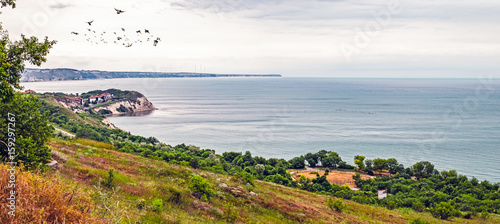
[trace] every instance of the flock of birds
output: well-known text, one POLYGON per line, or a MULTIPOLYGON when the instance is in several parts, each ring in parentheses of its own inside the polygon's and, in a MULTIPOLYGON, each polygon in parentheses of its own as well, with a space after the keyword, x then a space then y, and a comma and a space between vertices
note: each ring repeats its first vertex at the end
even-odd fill
MULTIPOLYGON (((87 42, 95 45, 112 43, 118 45, 122 45, 126 47, 131 47, 135 44, 144 43, 152 43, 156 47, 161 40, 159 37, 154 37, 148 29, 142 29, 135 31, 135 35, 131 35, 127 36, 126 29, 122 28, 119 30, 108 32, 105 31, 99 32, 90 28, 87 29, 84 33, 79 33, 72 30, 71 34, 77 36, 83 36, 87 42)), ((125 11, 115 8, 116 14, 121 14, 125 12, 125 11)), ((90 20, 92 21, 85 22, 91 27, 94 21, 95 20, 90 20)), ((75 41, 75 39, 72 40, 75 41)))

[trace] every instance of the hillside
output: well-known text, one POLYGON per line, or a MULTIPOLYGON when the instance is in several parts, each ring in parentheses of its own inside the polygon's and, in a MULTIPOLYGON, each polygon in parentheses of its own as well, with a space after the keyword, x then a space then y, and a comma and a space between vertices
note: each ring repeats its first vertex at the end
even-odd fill
POLYGON ((208 77, 281 77, 281 75, 273 74, 224 74, 202 73, 179 72, 177 73, 151 72, 117 72, 93 70, 79 70, 66 68, 48 69, 32 69, 28 68, 22 75, 21 81, 24 82, 51 81, 74 80, 103 79, 126 78, 185 78, 208 77))
MULTIPOLYGON (((342 212, 333 211, 327 207, 326 196, 261 181, 253 181, 253 185, 247 184, 240 178, 208 172, 114 151, 112 145, 86 140, 63 140, 53 139, 48 144, 53 151, 53 158, 59 162, 56 169, 45 174, 43 180, 47 182, 56 181, 69 193, 78 198, 90 200, 96 204, 83 201, 92 211, 87 221, 111 223, 174 223, 225 223, 234 219, 236 223, 406 223, 419 217, 432 223, 452 223, 434 219, 429 213, 417 213, 409 209, 392 210, 360 204, 340 199, 346 205, 342 212), (199 176, 208 182, 209 186, 216 194, 206 203, 195 196, 190 186, 193 176, 199 176), (113 170, 114 182, 113 186, 119 189, 113 197, 108 194, 113 189, 102 186, 100 190, 96 189, 100 178, 104 180, 109 176, 109 170, 113 170), (105 199, 99 197, 99 193, 106 194, 105 199), (105 214, 104 206, 109 208, 105 214)), ((453 223, 486 223, 478 219, 473 220, 454 219, 453 223)), ((45 211, 52 211, 51 205, 45 205, 45 211)), ((498 219, 490 219, 489 223, 498 222, 498 219)), ((21 204, 18 209, 24 209, 21 204)), ((18 195, 24 195, 23 191, 18 195)))

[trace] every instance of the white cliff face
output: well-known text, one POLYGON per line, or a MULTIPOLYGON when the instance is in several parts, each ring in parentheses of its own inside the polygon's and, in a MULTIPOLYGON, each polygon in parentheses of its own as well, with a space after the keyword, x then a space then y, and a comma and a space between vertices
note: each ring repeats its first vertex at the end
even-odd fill
POLYGON ((107 105, 101 106, 93 109, 97 112, 101 110, 109 110, 114 115, 116 115, 128 113, 140 112, 147 111, 156 110, 156 109, 150 101, 148 101, 146 97, 139 97, 135 100, 130 100, 122 101, 107 105))
POLYGON ((74 101, 67 98, 61 97, 59 97, 55 99, 55 101, 64 107, 69 109, 76 113, 83 113, 85 112, 80 104, 79 104, 74 101))

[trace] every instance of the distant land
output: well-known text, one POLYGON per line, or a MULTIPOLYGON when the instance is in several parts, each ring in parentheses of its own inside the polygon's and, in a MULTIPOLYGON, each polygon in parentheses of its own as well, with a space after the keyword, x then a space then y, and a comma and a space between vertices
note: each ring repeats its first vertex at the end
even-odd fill
POLYGON ((75 80, 105 79, 128 78, 190 78, 213 77, 283 77, 278 74, 224 74, 202 73, 180 72, 173 73, 169 72, 118 72, 94 70, 79 70, 67 68, 47 69, 37 69, 27 68, 22 75, 21 82, 31 82, 52 81, 75 80))

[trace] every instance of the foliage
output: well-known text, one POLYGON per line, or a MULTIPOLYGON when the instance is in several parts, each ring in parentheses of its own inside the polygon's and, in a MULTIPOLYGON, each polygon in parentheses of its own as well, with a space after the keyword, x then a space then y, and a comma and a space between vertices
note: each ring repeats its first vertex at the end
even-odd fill
POLYGON ((101 181, 94 185, 95 192, 93 196, 98 210, 99 217, 106 219, 108 223, 119 223, 123 220, 125 211, 124 209, 120 208, 119 203, 117 199, 117 195, 120 190, 120 187, 114 188, 114 187, 109 190, 107 190, 101 187, 101 181))
POLYGON ((110 169, 107 176, 102 182, 103 185, 108 188, 114 187, 115 184, 114 171, 113 169, 110 169))
POLYGON ((415 219, 410 222, 410 224, 432 224, 429 222, 424 220, 419 217, 420 218, 415 219))
POLYGON ((431 214, 435 217, 438 218, 445 220, 453 216, 457 216, 461 213, 450 204, 446 202, 442 202, 434 206, 430 209, 431 214))
MULTIPOLYGON (((52 129, 48 124, 48 114, 40 112, 38 109, 41 105, 40 100, 31 94, 22 95, 17 93, 13 95, 9 102, 0 102, 0 113, 2 117, 0 121, 0 132, 5 134, 0 136, 0 140, 4 142, 8 142, 8 132, 13 133, 11 141, 14 145, 10 146, 15 149, 16 157, 14 161, 20 162, 21 160, 28 168, 34 168, 49 161, 51 154, 50 149, 44 144, 51 135, 52 129), (10 125, 9 124, 9 118, 13 119, 10 125)), ((8 156, 8 150, 1 144, 0 156, 4 162, 8 156)))
POLYGON ((334 200, 331 198, 327 198, 327 207, 332 210, 334 210, 338 212, 342 212, 342 211, 345 207, 345 206, 341 200, 337 199, 338 200, 334 200))
POLYGON ((163 203, 162 199, 156 199, 154 200, 153 201, 151 207, 152 210, 156 212, 161 212, 163 209, 163 203))
POLYGON ((198 175, 195 175, 191 177, 190 182, 189 189, 191 189, 193 193, 194 196, 200 199, 200 198, 205 197, 207 201, 212 197, 215 195, 215 191, 213 189, 211 185, 207 180, 202 177, 198 175))
POLYGON ((226 210, 224 212, 222 219, 228 223, 235 223, 239 217, 238 211, 235 209, 233 205, 228 203, 226 206, 226 210))
POLYGON ((16 176, 15 188, 16 196, 15 218, 11 217, 7 212, 11 209, 7 207, 8 203, 6 199, 10 197, 10 192, 13 188, 9 188, 8 178, 3 178, 11 175, 9 169, 12 167, 0 164, 0 189, 0 196, 3 200, 0 204, 0 217, 1 223, 15 224, 26 223, 27 219, 31 223, 57 223, 61 220, 66 220, 66 223, 104 223, 102 219, 92 218, 89 212, 93 210, 94 204, 91 199, 83 193, 81 187, 76 184, 70 184, 60 180, 56 176, 49 174, 40 175, 36 173, 23 170, 23 166, 15 168, 16 176))
MULTIPOLYGON (((8 102, 14 97, 15 89, 22 89, 20 82, 21 75, 25 68, 25 62, 39 66, 46 61, 46 56, 56 41, 49 41, 47 37, 40 43, 37 37, 27 37, 21 34, 21 40, 15 41, 11 41, 8 34, 0 24, 0 102, 8 102)), ((10 5, 13 7, 15 6, 14 1, 2 1, 2 8, 10 5)))

